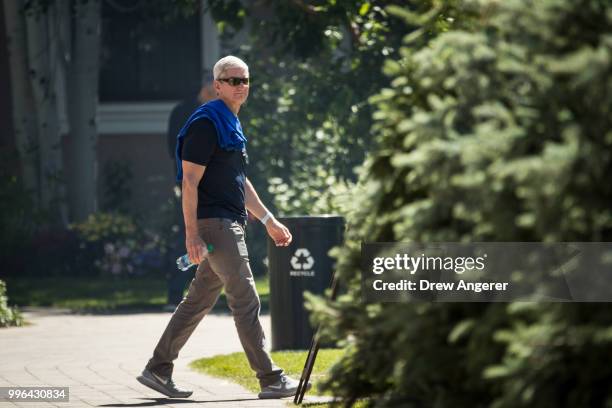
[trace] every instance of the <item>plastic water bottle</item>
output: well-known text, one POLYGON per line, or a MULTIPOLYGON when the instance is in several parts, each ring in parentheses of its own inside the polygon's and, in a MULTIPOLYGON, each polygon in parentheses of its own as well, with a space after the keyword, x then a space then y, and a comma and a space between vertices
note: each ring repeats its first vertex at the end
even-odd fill
MULTIPOLYGON (((195 264, 190 261, 189 256, 188 254, 184 254, 184 255, 176 259, 177 268, 182 271, 185 271, 195 265, 195 264)), ((212 244, 207 244, 204 250, 204 257, 208 256, 208 254, 213 252, 214 248, 212 244)))

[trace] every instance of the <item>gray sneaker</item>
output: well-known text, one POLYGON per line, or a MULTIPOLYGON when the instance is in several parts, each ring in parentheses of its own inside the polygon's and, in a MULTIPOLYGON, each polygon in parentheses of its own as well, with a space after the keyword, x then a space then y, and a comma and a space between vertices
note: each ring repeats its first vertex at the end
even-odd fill
MULTIPOLYGON (((261 391, 258 396, 261 399, 275 399, 289 397, 295 395, 298 389, 299 381, 292 378, 284 374, 282 374, 280 378, 277 382, 261 388, 261 391)), ((310 389, 312 384, 308 382, 306 390, 310 389)))
POLYGON ((174 383, 172 379, 160 376, 150 370, 145 368, 140 376, 136 378, 142 384, 171 398, 186 398, 192 395, 193 391, 180 389, 174 383))

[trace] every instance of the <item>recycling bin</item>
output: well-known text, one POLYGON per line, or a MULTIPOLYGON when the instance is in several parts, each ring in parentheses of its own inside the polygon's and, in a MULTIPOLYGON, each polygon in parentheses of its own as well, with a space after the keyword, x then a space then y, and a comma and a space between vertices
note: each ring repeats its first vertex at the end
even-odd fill
POLYGON ((314 331, 309 321, 309 315, 304 306, 304 291, 322 295, 326 289, 331 287, 334 264, 334 260, 328 254, 329 250, 343 243, 344 229, 344 218, 336 215, 321 215, 319 216, 299 216, 278 218, 290 231, 293 237, 292 243, 286 247, 277 247, 272 240, 268 237, 268 263, 270 275, 270 306, 272 333, 272 350, 303 350, 309 348, 314 331))

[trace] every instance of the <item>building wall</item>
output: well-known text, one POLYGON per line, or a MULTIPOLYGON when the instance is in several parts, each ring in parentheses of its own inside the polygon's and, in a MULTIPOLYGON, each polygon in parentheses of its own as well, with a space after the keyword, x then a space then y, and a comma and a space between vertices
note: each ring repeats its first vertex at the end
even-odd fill
POLYGON ((105 200, 105 170, 110 162, 119 162, 128 165, 133 175, 128 187, 131 193, 130 203, 138 213, 154 214, 168 200, 172 197, 174 184, 174 164, 167 151, 165 134, 103 134, 99 136, 97 153, 98 161, 98 203, 100 207, 105 200))
MULTIPOLYGON (((126 99, 109 97, 102 99, 98 109, 97 121, 99 134, 97 147, 98 169, 98 208, 102 210, 105 200, 105 170, 109 163, 116 162, 127 164, 130 168, 133 176, 129 188, 131 192, 131 204, 137 213, 153 213, 174 196, 175 177, 174 162, 167 150, 166 134, 170 113, 180 97, 193 97, 199 91, 200 77, 187 95, 172 95, 172 101, 167 94, 164 98, 143 95, 139 95, 126 99)), ((202 8, 198 17, 199 37, 196 43, 200 46, 199 61, 189 61, 190 64, 200 64, 197 70, 210 76, 214 63, 218 60, 220 52, 219 34, 204 0, 200 0, 202 8)), ((180 72, 175 70, 166 74, 170 81, 175 81, 180 72)), ((143 64, 141 74, 146 77, 150 76, 147 70, 155 68, 143 64)), ((165 35, 174 38, 183 31, 171 30, 165 35)), ((174 47, 185 48, 187 41, 175 43, 174 47)), ((129 22, 128 16, 123 16, 122 20, 129 22)))

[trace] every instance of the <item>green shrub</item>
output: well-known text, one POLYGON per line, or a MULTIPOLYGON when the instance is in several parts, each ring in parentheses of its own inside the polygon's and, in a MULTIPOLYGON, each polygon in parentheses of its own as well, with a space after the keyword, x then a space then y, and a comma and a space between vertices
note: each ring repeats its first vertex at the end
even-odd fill
POLYGON ((21 326, 23 323, 23 319, 20 313, 16 307, 8 307, 8 299, 6 293, 6 285, 4 281, 0 279, 0 327, 17 326, 21 326))
MULTIPOLYGON (((371 100, 377 107, 374 130, 379 146, 361 169, 359 193, 353 196, 355 210, 344 248, 335 251, 338 274, 349 290, 334 303, 312 298, 310 305, 327 338, 344 340, 350 351, 334 369, 326 387, 342 398, 372 397, 369 405, 384 407, 600 407, 612 405, 612 365, 608 363, 612 340, 612 317, 606 304, 463 304, 362 304, 360 289, 360 242, 581 241, 612 241, 612 129, 612 10, 608 1, 512 0, 465 2, 466 6, 478 6, 478 24, 471 30, 449 30, 422 44, 410 42, 402 49, 402 59, 387 62, 385 72, 392 77, 392 86, 371 100)), ((407 11, 394 10, 411 20, 414 16, 407 11)))

